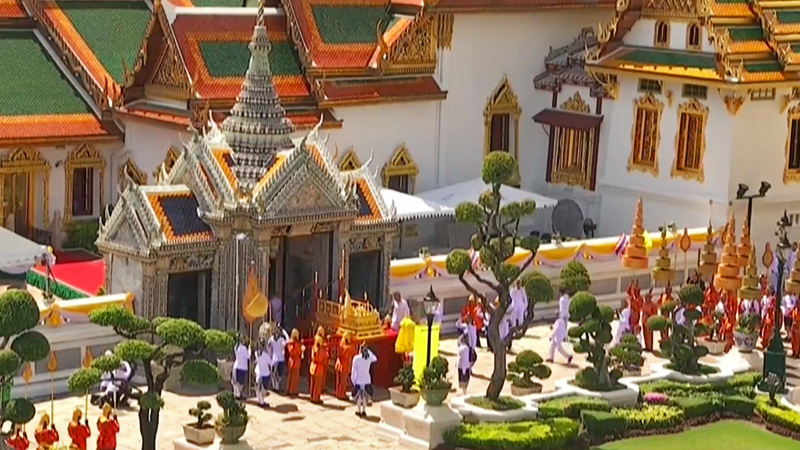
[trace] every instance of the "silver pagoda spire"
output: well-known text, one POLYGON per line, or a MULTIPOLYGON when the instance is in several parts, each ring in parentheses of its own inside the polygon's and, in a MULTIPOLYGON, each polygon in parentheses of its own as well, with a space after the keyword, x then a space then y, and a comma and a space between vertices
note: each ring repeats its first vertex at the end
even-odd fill
POLYGON ((267 171, 275 154, 280 151, 295 148, 289 136, 294 130, 292 123, 287 117, 275 91, 268 55, 271 48, 265 24, 264 0, 261 0, 252 39, 249 45, 251 56, 247 72, 239 94, 229 116, 223 121, 221 129, 229 146, 233 151, 234 169, 240 188, 246 191, 251 190, 267 171))

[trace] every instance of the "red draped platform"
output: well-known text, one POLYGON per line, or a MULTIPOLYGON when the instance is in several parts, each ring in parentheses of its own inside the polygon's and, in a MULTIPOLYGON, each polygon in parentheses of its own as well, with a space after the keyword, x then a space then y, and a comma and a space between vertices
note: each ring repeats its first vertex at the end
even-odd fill
MULTIPOLYGON (((57 283, 89 296, 95 295, 100 287, 104 285, 105 273, 105 265, 103 259, 98 255, 80 249, 72 250, 55 251, 56 262, 51 268, 51 272, 57 283)), ((46 276, 45 266, 37 265, 32 270, 42 276, 46 276)))

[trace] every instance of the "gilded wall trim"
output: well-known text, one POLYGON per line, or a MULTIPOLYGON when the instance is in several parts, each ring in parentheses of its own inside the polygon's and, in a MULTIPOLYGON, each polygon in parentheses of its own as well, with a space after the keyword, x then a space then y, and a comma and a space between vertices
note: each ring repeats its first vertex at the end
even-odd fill
POLYGON ((436 30, 437 44, 439 48, 447 49, 451 49, 454 24, 454 14, 441 13, 436 15, 436 30))
POLYGON ((518 99, 511 86, 507 76, 504 77, 500 84, 497 86, 488 99, 484 109, 485 138, 484 141, 484 156, 496 149, 491 149, 491 123, 493 115, 508 114, 510 117, 510 124, 513 128, 509 137, 509 152, 516 160, 518 156, 519 118, 521 114, 521 109, 518 102, 518 99))
POLYGON ((737 95, 736 93, 724 94, 718 89, 719 94, 723 101, 726 107, 726 109, 731 116, 736 116, 743 105, 746 99, 745 95, 737 95))
POLYGON ((0 160, 0 216, 4 225, 6 215, 4 197, 5 175, 17 173, 27 174, 30 184, 28 198, 28 223, 35 227, 35 211, 38 201, 35 192, 36 175, 41 174, 42 190, 42 213, 44 230, 49 228, 49 185, 50 165, 48 161, 44 159, 39 151, 31 147, 18 147, 10 152, 8 156, 0 160))
POLYGON ((391 177, 400 176, 408 176, 409 194, 415 193, 416 178, 419 172, 418 167, 412 158, 404 143, 397 149, 388 163, 382 168, 382 178, 384 187, 388 186, 391 177))
POLYGON ((349 171, 357 169, 361 167, 361 164, 358 157, 353 148, 349 148, 342 158, 338 166, 340 171, 349 171))
POLYGON ((89 144, 81 144, 69 153, 64 164, 65 168, 65 208, 63 216, 63 222, 65 226, 72 220, 72 210, 73 200, 72 196, 73 174, 74 170, 84 168, 96 169, 99 173, 97 186, 99 195, 97 209, 93 208, 94 216, 98 214, 105 204, 104 187, 106 161, 96 148, 89 144))
MULTIPOLYGON (((796 168, 790 168, 792 144, 792 122, 797 121, 797 125, 800 126, 800 104, 793 106, 788 112, 787 117, 787 136, 785 146, 785 161, 783 173, 783 180, 784 184, 800 182, 800 167, 796 168)), ((800 141, 796 144, 800 149, 800 141)))
POLYGON ((663 111, 664 104, 651 93, 648 93, 638 98, 633 101, 634 117, 631 133, 631 151, 627 163, 627 172, 637 171, 651 174, 657 178, 659 170, 658 159, 661 140, 660 123, 663 111), (653 163, 642 161, 646 134, 650 134, 649 138, 652 143, 653 163), (648 114, 651 118, 653 113, 655 117, 653 121, 655 129, 649 129, 647 124, 648 114), (639 117, 642 118, 640 123, 639 117))
POLYGON ((153 176, 157 181, 161 175, 161 168, 163 167, 165 173, 168 174, 171 170, 178 158, 180 154, 178 150, 171 146, 167 151, 165 158, 162 163, 153 171, 153 176))
POLYGON ((694 98, 678 106, 678 130, 675 137, 675 152, 674 161, 670 173, 673 178, 679 177, 689 180, 693 180, 704 183, 704 156, 706 144, 706 140, 705 135, 709 109, 694 98), (699 117, 700 121, 700 125, 697 139, 699 139, 698 145, 699 149, 697 168, 692 168, 680 167, 681 159, 685 158, 684 152, 688 149, 690 135, 683 135, 682 120, 684 115, 699 117))
POLYGON ((127 159, 125 163, 119 166, 117 175, 118 177, 118 184, 121 190, 125 189, 127 185, 127 180, 129 179, 137 185, 142 186, 147 184, 147 174, 140 169, 132 159, 127 159))

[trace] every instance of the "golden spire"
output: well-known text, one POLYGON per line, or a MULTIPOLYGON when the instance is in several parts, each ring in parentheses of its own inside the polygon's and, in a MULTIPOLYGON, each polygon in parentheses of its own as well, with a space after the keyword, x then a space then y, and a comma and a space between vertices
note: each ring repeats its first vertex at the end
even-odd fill
POLYGON ((715 246, 713 242, 713 231, 711 221, 709 220, 706 237, 706 242, 703 248, 703 252, 700 256, 699 267, 699 271, 704 278, 708 280, 713 276, 716 271, 717 265, 717 256, 715 246))
POLYGON ((665 225, 661 231, 661 243, 659 251, 659 255, 656 261, 656 266, 652 271, 652 276, 658 285, 665 285, 674 279, 674 275, 675 271, 672 267, 669 251, 667 247, 667 229, 665 225))
POLYGON ((728 290, 737 290, 741 285, 741 278, 739 274, 738 256, 736 247, 734 241, 733 227, 729 225, 726 229, 723 242, 724 242, 723 251, 721 257, 721 261, 717 267, 717 271, 715 277, 715 286, 721 289, 728 290))
POLYGON ((636 205, 634 220, 629 238, 629 242, 622 258, 622 266, 631 269, 646 269, 649 264, 649 260, 645 241, 643 223, 643 204, 642 199, 640 196, 636 205))
POLYGON ((741 268, 745 271, 749 260, 752 245, 751 244, 749 223, 746 219, 743 223, 742 232, 740 242, 738 248, 738 263, 741 268))
POLYGON ((746 265, 745 271, 745 275, 742 282, 742 287, 738 290, 739 299, 744 300, 758 300, 761 296, 761 292, 759 284, 758 274, 756 261, 755 248, 751 246, 751 248, 746 265))
POLYGON ((798 263, 798 258, 795 258, 794 264, 789 275, 789 279, 785 282, 785 289, 787 293, 794 294, 800 294, 800 263, 798 263))

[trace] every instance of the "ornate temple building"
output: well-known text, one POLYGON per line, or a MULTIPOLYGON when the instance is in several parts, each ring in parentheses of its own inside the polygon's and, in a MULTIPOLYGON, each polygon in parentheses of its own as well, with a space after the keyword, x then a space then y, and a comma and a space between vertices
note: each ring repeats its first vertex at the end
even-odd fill
POLYGON ((126 185, 109 217, 103 221, 97 245, 106 260, 106 284, 112 292, 134 292, 138 311, 146 317, 168 316, 189 318, 207 326, 225 329, 240 326, 241 300, 249 272, 258 274, 259 291, 284 298, 283 321, 290 328, 310 318, 317 288, 323 298, 338 299, 340 289, 349 289, 356 296, 378 302, 388 297, 388 275, 392 238, 397 225, 393 205, 383 204, 376 173, 368 171, 367 165, 340 172, 320 130, 325 116, 301 139, 291 140, 295 128, 277 98, 271 56, 274 51, 267 30, 268 15, 261 7, 249 46, 251 55, 237 100, 219 128, 206 110, 193 115, 191 139, 181 149, 171 167, 160 166, 156 184, 144 185, 125 173, 126 185), (344 287, 338 284, 339 277, 349 281, 344 287))

